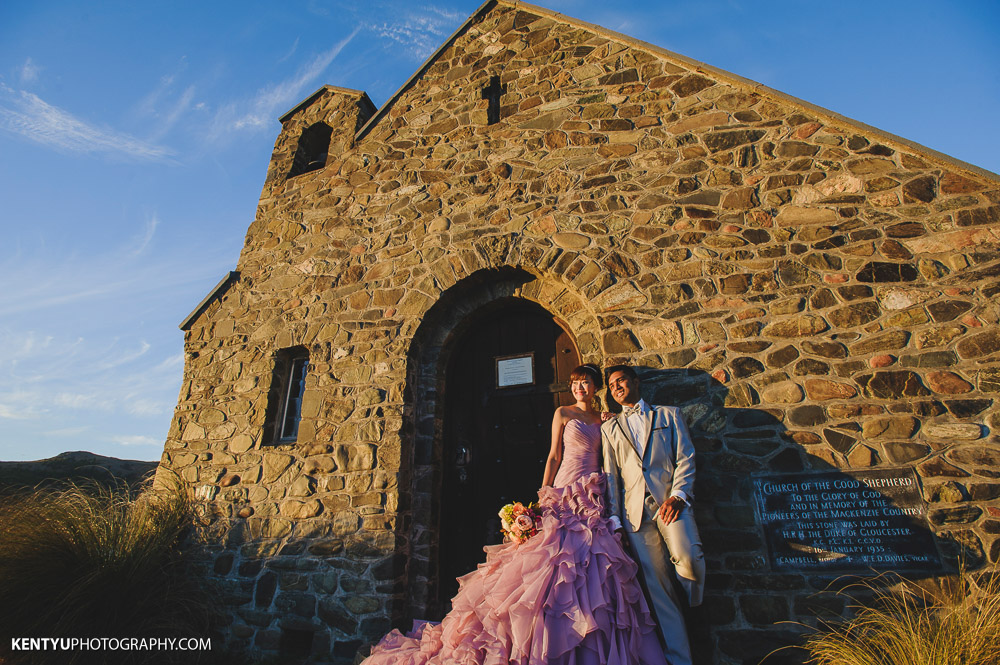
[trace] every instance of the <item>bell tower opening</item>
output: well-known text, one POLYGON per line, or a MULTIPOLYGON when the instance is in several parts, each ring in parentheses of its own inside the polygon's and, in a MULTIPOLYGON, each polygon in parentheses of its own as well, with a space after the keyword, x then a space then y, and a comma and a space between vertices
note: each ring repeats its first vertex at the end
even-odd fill
POLYGON ((332 128, 325 123, 319 122, 308 127, 301 135, 288 177, 292 177, 323 168, 325 166, 330 146, 332 134, 332 128))

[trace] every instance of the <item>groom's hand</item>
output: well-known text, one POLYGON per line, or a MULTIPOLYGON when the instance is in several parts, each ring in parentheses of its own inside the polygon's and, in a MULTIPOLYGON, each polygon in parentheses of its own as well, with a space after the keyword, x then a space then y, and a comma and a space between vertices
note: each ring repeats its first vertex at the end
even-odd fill
POLYGON ((658 512, 658 516, 666 524, 670 524, 678 519, 686 504, 679 496, 671 496, 662 504, 658 512))

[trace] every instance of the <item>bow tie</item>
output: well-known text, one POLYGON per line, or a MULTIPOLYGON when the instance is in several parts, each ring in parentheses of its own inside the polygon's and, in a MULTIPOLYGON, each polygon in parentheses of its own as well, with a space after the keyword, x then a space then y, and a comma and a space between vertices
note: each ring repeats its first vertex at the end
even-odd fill
POLYGON ((641 415, 642 413, 641 407, 638 404, 631 407, 624 406, 622 411, 623 415, 627 418, 633 415, 641 415))

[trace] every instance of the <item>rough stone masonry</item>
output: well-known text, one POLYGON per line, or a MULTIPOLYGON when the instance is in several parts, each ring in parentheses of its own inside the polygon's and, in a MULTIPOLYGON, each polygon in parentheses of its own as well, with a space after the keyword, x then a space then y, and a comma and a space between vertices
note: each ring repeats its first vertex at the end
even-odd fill
POLYGON ((283 117, 257 211, 235 271, 186 321, 184 382, 163 454, 158 479, 176 474, 193 489, 216 531, 206 550, 208 571, 223 584, 231 616, 227 636, 264 653, 305 650, 316 660, 350 661, 360 646, 435 609, 444 373, 451 337, 478 308, 510 296, 539 303, 571 331, 584 362, 625 362, 670 372, 671 380, 647 383, 650 400, 682 406, 698 448, 697 514, 709 561, 709 593, 694 640, 702 663, 743 664, 796 637, 783 620, 814 622, 815 611, 844 609, 840 600, 812 596, 831 576, 770 572, 748 485, 751 473, 904 466, 916 469, 937 543, 950 563, 962 555, 972 568, 1000 562, 1000 305, 1000 180, 997 176, 701 63, 538 7, 502 0, 485 3, 380 110, 361 92, 326 86, 283 117), (290 444, 270 440, 275 369, 295 349, 309 354, 297 436, 290 444))

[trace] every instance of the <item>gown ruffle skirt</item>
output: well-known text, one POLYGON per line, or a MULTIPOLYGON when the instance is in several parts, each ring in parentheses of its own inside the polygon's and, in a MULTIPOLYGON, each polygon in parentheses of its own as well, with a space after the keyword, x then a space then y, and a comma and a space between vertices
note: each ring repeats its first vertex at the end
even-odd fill
POLYGON ((666 661, 645 599, 637 583, 637 565, 625 554, 610 522, 604 516, 605 474, 592 471, 561 487, 543 487, 538 492, 543 524, 539 533, 523 543, 510 542, 485 548, 487 560, 474 571, 458 579, 460 588, 452 603, 452 610, 440 624, 423 623, 407 636, 394 629, 377 645, 363 665, 508 665, 607 665, 664 665, 666 661))

